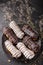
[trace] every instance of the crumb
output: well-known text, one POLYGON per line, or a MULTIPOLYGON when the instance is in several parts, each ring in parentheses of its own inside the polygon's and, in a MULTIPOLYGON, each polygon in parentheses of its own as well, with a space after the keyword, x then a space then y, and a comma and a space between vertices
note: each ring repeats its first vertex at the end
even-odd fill
POLYGON ((38 61, 39 63, 39 60, 38 61))
POLYGON ((36 65, 34 62, 32 65, 36 65))
POLYGON ((9 58, 8 60, 9 64, 11 61, 9 58))
POLYGON ((26 60, 25 63, 27 63, 26 60))
POLYGON ((35 63, 35 65, 36 65, 36 64, 35 63))
POLYGON ((43 56, 43 51, 42 54, 43 56))

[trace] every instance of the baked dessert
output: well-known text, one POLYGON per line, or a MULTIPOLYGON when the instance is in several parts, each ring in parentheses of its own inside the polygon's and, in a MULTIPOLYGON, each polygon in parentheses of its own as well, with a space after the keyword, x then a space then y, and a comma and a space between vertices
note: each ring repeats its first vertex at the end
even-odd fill
POLYGON ((6 36, 9 40, 10 41, 14 44, 17 44, 18 40, 18 39, 11 29, 7 27, 4 27, 3 30, 3 34, 6 35, 6 36))
POLYGON ((14 46, 12 44, 9 40, 6 40, 4 43, 7 50, 11 53, 12 57, 17 58, 19 58, 21 55, 21 51, 19 50, 14 46))
POLYGON ((31 59, 35 56, 34 52, 27 48, 22 42, 18 42, 18 44, 16 46, 23 54, 26 58, 27 59, 31 59))
POLYGON ((22 42, 30 49, 34 52, 37 53, 39 51, 40 47, 38 44, 38 41, 37 43, 31 40, 32 39, 28 36, 26 36, 24 37, 22 42))
POLYGON ((39 36, 39 35, 36 30, 35 32, 29 25, 24 25, 22 29, 25 33, 31 37, 33 41, 34 39, 34 41, 37 40, 38 40, 39 36))
POLYGON ((11 21, 9 25, 9 26, 14 32, 18 38, 22 39, 24 35, 24 32, 21 31, 19 27, 16 23, 15 21, 11 21))

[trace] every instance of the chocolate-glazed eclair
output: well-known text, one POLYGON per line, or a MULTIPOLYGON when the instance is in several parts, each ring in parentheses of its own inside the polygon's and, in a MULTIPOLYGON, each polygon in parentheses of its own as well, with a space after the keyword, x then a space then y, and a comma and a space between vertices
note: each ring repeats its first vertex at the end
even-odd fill
POLYGON ((40 47, 39 47, 38 43, 35 42, 31 40, 29 36, 25 36, 23 39, 23 43, 30 49, 36 53, 37 53, 40 47))
POLYGON ((18 38, 22 39, 24 35, 24 32, 21 31, 19 27, 16 23, 15 21, 11 21, 9 25, 9 26, 14 32, 18 38))
POLYGON ((23 54, 26 58, 27 59, 31 59, 35 56, 34 52, 29 49, 25 46, 23 42, 18 42, 18 44, 16 46, 23 54))
POLYGON ((6 48, 12 56, 12 57, 17 58, 19 58, 21 55, 21 51, 20 51, 14 46, 13 45, 9 40, 6 40, 4 43, 6 48))
POLYGON ((16 36, 10 28, 6 27, 4 27, 3 30, 3 34, 6 35, 6 36, 9 40, 10 41, 14 44, 17 44, 18 40, 16 36))
POLYGON ((39 36, 36 30, 35 32, 29 25, 24 25, 22 29, 24 32, 32 38, 32 40, 38 40, 39 36))

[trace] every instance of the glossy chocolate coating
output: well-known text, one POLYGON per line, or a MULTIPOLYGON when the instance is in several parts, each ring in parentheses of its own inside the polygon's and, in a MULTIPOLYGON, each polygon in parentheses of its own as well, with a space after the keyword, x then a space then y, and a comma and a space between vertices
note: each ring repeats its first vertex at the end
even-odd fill
POLYGON ((39 49, 39 45, 31 40, 29 36, 25 36, 23 39, 23 43, 30 49, 36 53, 37 53, 39 49))
POLYGON ((6 36, 9 40, 10 41, 14 44, 17 44, 18 40, 16 36, 10 28, 6 27, 4 27, 3 32, 4 36, 5 34, 6 36))
POLYGON ((28 25, 24 25, 22 29, 24 32, 32 38, 32 40, 38 40, 39 35, 38 35, 37 31, 35 31, 28 25))

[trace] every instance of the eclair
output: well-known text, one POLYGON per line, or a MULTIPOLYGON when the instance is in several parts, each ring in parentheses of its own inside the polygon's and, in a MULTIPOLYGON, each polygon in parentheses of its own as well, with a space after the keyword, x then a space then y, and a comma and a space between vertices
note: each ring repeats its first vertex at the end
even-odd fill
POLYGON ((16 23, 15 21, 11 21, 9 25, 9 26, 14 32, 18 38, 22 39, 24 35, 24 32, 21 31, 19 27, 16 23))
POLYGON ((36 41, 37 39, 38 41, 39 36, 38 32, 34 30, 28 25, 24 25, 22 28, 22 31, 26 32, 24 33, 30 36, 32 40, 36 41))
POLYGON ((32 39, 28 36, 26 36, 24 37, 22 42, 30 49, 36 53, 38 52, 40 47, 39 46, 37 41, 37 43, 31 40, 32 39))
POLYGON ((18 40, 17 36, 16 36, 10 28, 6 27, 4 27, 3 30, 3 34, 6 35, 6 36, 9 40, 10 41, 14 44, 17 44, 18 40))
POLYGON ((19 58, 21 56, 21 52, 14 46, 12 44, 9 40, 6 40, 4 43, 6 48, 10 53, 12 56, 12 57, 17 58, 19 58))
POLYGON ((27 59, 31 59, 35 56, 34 52, 27 48, 22 42, 18 42, 18 44, 16 46, 23 54, 26 58, 27 59))

